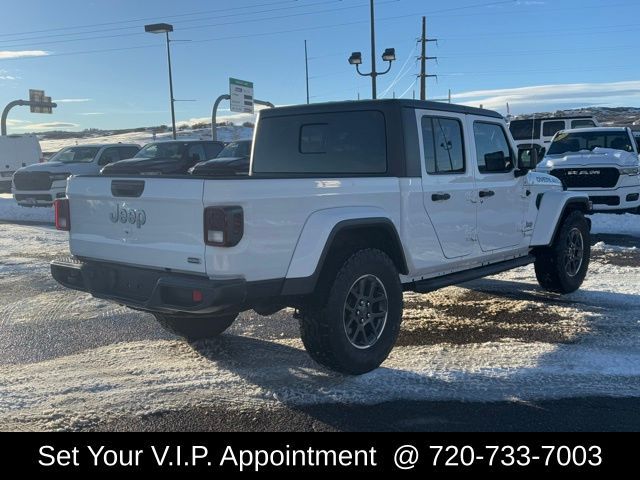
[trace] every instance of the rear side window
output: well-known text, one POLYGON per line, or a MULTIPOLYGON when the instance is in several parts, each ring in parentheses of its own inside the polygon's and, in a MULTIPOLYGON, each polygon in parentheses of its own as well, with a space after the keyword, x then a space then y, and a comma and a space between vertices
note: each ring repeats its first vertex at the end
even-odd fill
POLYGON ((595 123, 591 120, 585 119, 581 120, 573 120, 571 123, 571 128, 574 129, 581 128, 585 128, 596 127, 595 123))
POLYGON ((196 162, 200 162, 206 160, 205 156, 205 152, 202 144, 197 144, 190 146, 187 154, 190 161, 196 162))
POLYGON ((421 122, 424 147, 425 164, 427 173, 432 174, 444 174, 465 173, 465 164, 464 149, 462 137, 462 125, 458 120, 454 119, 424 116, 421 122))
POLYGON ((357 111, 326 114, 325 113, 280 117, 266 117, 260 120, 254 150, 253 173, 328 174, 379 174, 387 172, 387 149, 385 119, 380 111, 357 111))
POLYGON ((504 130, 501 125, 481 122, 474 122, 474 135, 478 168, 481 173, 504 173, 512 170, 514 163, 514 157, 504 130))
POLYGON ((106 148, 102 153, 98 162, 99 165, 101 166, 118 161, 121 159, 118 148, 106 148))
POLYGON ((207 159, 212 159, 217 157, 224 147, 222 144, 210 142, 204 144, 205 153, 207 159))
POLYGON ((509 128, 515 140, 523 140, 535 138, 538 135, 534 135, 533 128, 534 130, 534 119, 528 120, 515 120, 510 122, 509 128))
POLYGON ((548 121, 543 123, 543 136, 550 137, 554 135, 559 131, 564 129, 565 125, 564 121, 548 121))
POLYGON ((136 155, 139 150, 139 148, 133 147, 119 147, 119 154, 121 159, 128 159, 132 158, 136 155))

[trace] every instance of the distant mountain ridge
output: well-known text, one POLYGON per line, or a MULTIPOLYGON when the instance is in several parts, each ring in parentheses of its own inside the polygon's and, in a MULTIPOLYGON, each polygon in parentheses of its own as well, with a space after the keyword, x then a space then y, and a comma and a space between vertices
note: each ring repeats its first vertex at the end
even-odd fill
POLYGON ((541 112, 533 114, 520 115, 514 116, 514 119, 527 119, 537 117, 587 116, 594 116, 602 126, 629 126, 636 130, 640 130, 640 107, 586 107, 577 109, 560 110, 553 112, 541 112))

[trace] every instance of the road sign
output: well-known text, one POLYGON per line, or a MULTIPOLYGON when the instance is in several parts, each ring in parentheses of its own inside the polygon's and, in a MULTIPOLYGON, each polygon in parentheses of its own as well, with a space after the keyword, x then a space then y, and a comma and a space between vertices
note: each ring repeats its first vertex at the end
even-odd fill
POLYGON ((254 84, 251 82, 231 78, 229 79, 230 95, 230 110, 233 112, 248 113, 254 113, 254 84))
MULTIPOLYGON (((51 104, 51 97, 45 96, 45 92, 43 90, 39 90, 29 89, 29 101, 33 104, 51 104)), ((52 106, 37 106, 31 105, 30 108, 31 113, 41 113, 52 114, 52 106)))

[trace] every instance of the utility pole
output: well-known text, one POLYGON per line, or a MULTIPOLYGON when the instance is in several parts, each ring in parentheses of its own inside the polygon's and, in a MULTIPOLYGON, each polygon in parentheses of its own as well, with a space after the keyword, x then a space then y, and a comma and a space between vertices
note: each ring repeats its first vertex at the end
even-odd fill
POLYGON ((306 101, 308 105, 310 103, 309 88, 309 78, 308 61, 307 40, 304 41, 305 61, 306 83, 306 101))
POLYGON ((420 57, 421 65, 421 73, 419 74, 420 82, 420 99, 425 101, 427 97, 426 82, 427 77, 437 77, 437 75, 427 75, 427 68, 426 64, 427 60, 437 60, 437 57, 431 57, 427 56, 427 42, 437 42, 437 39, 430 39, 427 37, 426 26, 426 17, 422 16, 422 34, 420 39, 421 45, 421 53, 420 57))
POLYGON ((375 57, 376 56, 375 37, 375 29, 374 6, 374 0, 370 0, 370 18, 371 26, 370 24, 371 40, 371 64, 372 92, 372 99, 377 99, 377 77, 375 57))

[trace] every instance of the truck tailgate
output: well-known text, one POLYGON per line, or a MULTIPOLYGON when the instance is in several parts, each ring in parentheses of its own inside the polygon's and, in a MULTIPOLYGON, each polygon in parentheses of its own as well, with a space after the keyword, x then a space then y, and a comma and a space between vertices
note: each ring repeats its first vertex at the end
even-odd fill
POLYGON ((110 261, 144 267, 160 268, 193 273, 205 273, 203 226, 203 180, 153 177, 147 178, 76 177, 70 179, 67 191, 70 204, 71 229, 70 234, 70 249, 72 254, 79 257, 110 261))

